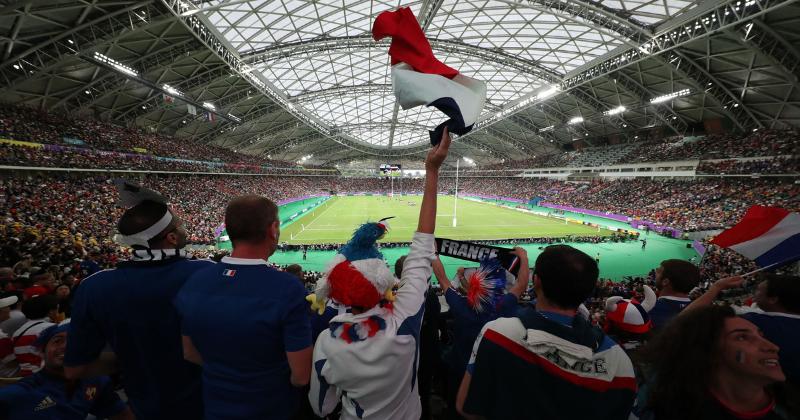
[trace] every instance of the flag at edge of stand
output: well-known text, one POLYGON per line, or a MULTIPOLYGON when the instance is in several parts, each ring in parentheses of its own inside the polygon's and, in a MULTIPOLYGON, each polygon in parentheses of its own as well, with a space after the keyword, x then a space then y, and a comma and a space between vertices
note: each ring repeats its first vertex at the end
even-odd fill
POLYGON ((403 110, 422 105, 433 106, 447 115, 450 119, 440 124, 430 133, 431 143, 435 146, 440 140, 445 126, 449 132, 461 135, 467 134, 473 127, 483 108, 486 98, 486 84, 481 81, 465 76, 440 61, 434 56, 430 45, 410 8, 404 7, 397 10, 382 12, 376 19, 372 28, 373 39, 378 40, 388 37, 392 38, 389 53, 391 59, 393 92, 403 110))
POLYGON ((761 206, 752 206, 747 211, 741 221, 732 227, 720 233, 710 242, 722 247, 731 249, 744 256, 756 262, 759 266, 764 267, 792 262, 800 259, 800 214, 780 208, 761 206))

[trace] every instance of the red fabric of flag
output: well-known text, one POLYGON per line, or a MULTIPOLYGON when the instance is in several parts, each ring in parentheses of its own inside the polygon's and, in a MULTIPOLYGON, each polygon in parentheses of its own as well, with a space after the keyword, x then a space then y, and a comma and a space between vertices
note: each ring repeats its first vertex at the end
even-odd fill
POLYGON ((372 30, 373 38, 377 41, 388 36, 392 37, 389 53, 392 65, 402 62, 409 65, 418 72, 430 74, 437 74, 451 79, 460 73, 438 60, 433 54, 431 47, 413 13, 408 7, 392 11, 382 12, 375 20, 372 30))
POLYGON ((760 206, 752 206, 747 211, 741 221, 731 228, 718 235, 710 242, 722 247, 729 247, 739 243, 751 240, 765 234, 788 215, 789 211, 779 208, 760 206))

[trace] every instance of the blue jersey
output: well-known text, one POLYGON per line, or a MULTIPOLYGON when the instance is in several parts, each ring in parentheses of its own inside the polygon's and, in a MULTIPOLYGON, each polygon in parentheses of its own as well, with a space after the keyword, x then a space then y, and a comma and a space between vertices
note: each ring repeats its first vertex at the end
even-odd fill
POLYGON ((683 309, 691 303, 690 298, 684 298, 668 296, 659 297, 655 305, 648 313, 649 316, 653 324, 653 329, 661 329, 673 318, 679 314, 683 309))
POLYGON ((800 384, 800 315, 794 314, 771 312, 762 313, 750 312, 741 316, 756 325, 763 333, 766 338, 775 344, 780 347, 779 354, 779 361, 789 383, 800 384))
POLYGON ((300 389, 290 385, 290 370, 286 353, 299 351, 312 346, 308 306, 303 285, 293 276, 270 267, 264 260, 225 257, 219 265, 201 271, 192 276, 177 296, 175 303, 182 317, 182 333, 190 338, 203 359, 203 388, 206 419, 287 419, 294 415, 299 403, 300 389))
POLYGON ((179 258, 171 258, 166 260, 121 262, 116 269, 102 271, 84 280, 79 288, 72 306, 72 317, 65 358, 65 366, 85 365, 96 359, 108 342, 114 351, 123 374, 123 384, 136 418, 153 419, 194 419, 202 417, 201 390, 201 368, 184 360, 178 314, 172 304, 174 297, 192 273, 215 264, 208 260, 196 261, 179 258))
POLYGON ((478 312, 469 305, 466 298, 458 293, 451 286, 445 293, 445 299, 449 307, 449 311, 454 318, 454 339, 453 350, 454 354, 450 362, 453 373, 459 377, 463 376, 466 367, 475 341, 484 325, 500 317, 510 317, 515 316, 518 309, 518 300, 514 294, 508 293, 502 296, 495 311, 486 311, 478 312))
POLYGON ((68 391, 64 379, 41 371, 18 382, 0 389, 0 418, 11 420, 85 420, 90 413, 99 418, 106 418, 116 415, 125 410, 126 406, 113 390, 109 378, 104 376, 81 380, 72 388, 68 391))

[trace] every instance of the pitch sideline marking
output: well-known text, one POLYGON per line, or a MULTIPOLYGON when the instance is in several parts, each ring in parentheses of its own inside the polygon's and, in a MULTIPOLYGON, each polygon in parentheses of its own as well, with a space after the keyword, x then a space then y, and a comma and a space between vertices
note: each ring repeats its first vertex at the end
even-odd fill
POLYGON ((298 236, 302 233, 307 230, 307 227, 309 227, 315 222, 326 212, 334 205, 329 205, 307 225, 302 225, 302 230, 295 235, 292 239, 293 240, 297 240, 298 236))

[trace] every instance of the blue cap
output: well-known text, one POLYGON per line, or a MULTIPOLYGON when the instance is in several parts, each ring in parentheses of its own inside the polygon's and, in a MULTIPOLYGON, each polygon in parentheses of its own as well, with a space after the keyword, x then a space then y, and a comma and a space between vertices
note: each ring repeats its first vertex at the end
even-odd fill
POLYGON ((50 326, 41 332, 35 343, 36 346, 40 348, 44 348, 49 341, 56 335, 63 332, 67 332, 69 328, 69 323, 62 323, 62 324, 50 326))

